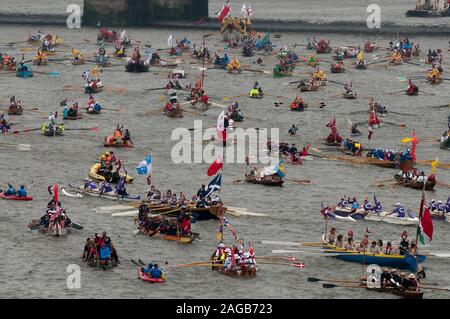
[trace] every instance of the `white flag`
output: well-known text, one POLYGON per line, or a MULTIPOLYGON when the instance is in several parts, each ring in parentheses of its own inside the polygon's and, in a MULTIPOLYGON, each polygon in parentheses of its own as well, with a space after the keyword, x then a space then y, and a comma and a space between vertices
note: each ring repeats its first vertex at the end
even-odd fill
POLYGON ((172 47, 173 41, 172 42, 173 37, 171 33, 168 39, 168 46, 171 47, 172 47))
POLYGON ((218 132, 221 132, 225 130, 224 117, 225 119, 225 111, 222 111, 222 112, 219 116, 217 120, 217 128, 218 132))

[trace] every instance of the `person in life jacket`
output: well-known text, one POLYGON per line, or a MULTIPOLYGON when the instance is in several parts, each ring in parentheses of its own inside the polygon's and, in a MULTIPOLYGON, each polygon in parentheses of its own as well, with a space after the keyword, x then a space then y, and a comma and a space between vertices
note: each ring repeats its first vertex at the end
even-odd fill
POLYGON ((441 78, 441 72, 439 70, 436 66, 433 66, 432 70, 428 73, 428 78, 433 81, 441 78))
POLYGON ((404 255, 404 254, 409 252, 410 250, 411 241, 410 240, 406 231, 403 231, 401 235, 401 239, 399 245, 399 249, 400 255, 404 255))
POLYGON ((407 94, 411 96, 414 95, 418 95, 418 90, 419 92, 418 86, 413 83, 411 79, 409 79, 409 86, 407 90, 407 94))
POLYGON ((363 207, 364 211, 366 211, 367 212, 372 210, 373 208, 372 204, 366 199, 364 199, 363 203, 363 207))
POLYGON ((17 192, 17 196, 20 197, 27 197, 27 191, 25 190, 25 186, 23 185, 22 184, 17 192))
POLYGON ((393 206, 395 207, 391 214, 396 214, 396 216, 400 218, 404 218, 406 215, 406 210, 404 205, 400 203, 397 203, 393 206))
POLYGON ((5 195, 11 196, 15 196, 17 195, 17 191, 14 188, 9 182, 8 184, 8 188, 6 192, 5 191, 5 195))
POLYGON ((113 192, 113 189, 109 183, 105 181, 104 181, 100 183, 100 192, 101 194, 105 193, 109 193, 113 192))
POLYGON ((96 190, 98 188, 96 183, 91 180, 92 179, 86 178, 84 181, 83 189, 84 188, 86 190, 96 190))
POLYGON ((360 50, 359 49, 357 56, 357 64, 359 64, 363 63, 363 52, 360 50))
POLYGON ((313 75, 313 78, 319 81, 322 81, 326 80, 326 76, 324 72, 318 67, 317 67, 316 71, 313 75))

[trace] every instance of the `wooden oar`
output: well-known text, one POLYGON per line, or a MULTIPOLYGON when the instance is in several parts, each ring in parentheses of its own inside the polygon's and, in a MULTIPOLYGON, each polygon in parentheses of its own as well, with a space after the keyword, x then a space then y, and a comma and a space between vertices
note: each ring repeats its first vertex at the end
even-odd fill
POLYGON ((406 124, 404 123, 395 123, 383 121, 380 123, 390 125, 398 127, 405 128, 406 126, 406 124))
POLYGON ((367 289, 367 287, 366 286, 354 285, 338 285, 325 283, 321 286, 324 288, 334 288, 338 287, 351 288, 362 288, 367 289))
POLYGON ((285 179, 288 181, 299 184, 309 184, 312 182, 309 180, 293 179, 285 179))
POLYGON ((66 131, 84 130, 87 131, 98 131, 101 129, 98 127, 93 127, 89 128, 65 128, 66 131))

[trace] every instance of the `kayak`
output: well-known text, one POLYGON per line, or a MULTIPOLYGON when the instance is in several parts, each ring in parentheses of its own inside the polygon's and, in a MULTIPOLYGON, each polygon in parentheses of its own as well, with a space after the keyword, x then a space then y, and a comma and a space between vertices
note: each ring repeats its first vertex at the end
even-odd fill
POLYGON ((3 198, 9 200, 29 201, 33 199, 32 196, 21 197, 14 195, 7 195, 3 192, 0 193, 0 198, 3 198))
POLYGON ((148 275, 144 273, 143 273, 141 268, 138 268, 138 278, 146 282, 153 283, 164 283, 165 281, 165 279, 161 278, 153 278, 148 275))
MULTIPOLYGON (((87 190, 82 187, 84 186, 77 187, 69 184, 69 188, 70 188, 77 191, 77 194, 82 193, 86 195, 104 198, 112 200, 129 201, 133 201, 140 200, 140 195, 136 196, 124 196, 116 195, 115 192, 111 192, 100 194, 100 190, 87 190)), ((64 194, 67 193, 64 189, 63 191, 64 194)), ((71 196, 75 196, 77 195, 73 195, 71 196)))

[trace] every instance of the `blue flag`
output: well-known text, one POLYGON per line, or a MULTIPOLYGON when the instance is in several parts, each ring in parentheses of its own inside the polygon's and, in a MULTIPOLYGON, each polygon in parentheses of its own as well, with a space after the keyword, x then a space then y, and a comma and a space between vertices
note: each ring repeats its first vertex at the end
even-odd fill
POLYGON ((215 191, 220 190, 221 186, 221 179, 222 173, 219 173, 211 180, 207 187, 205 197, 209 196, 215 191))
POLYGON ((277 175, 282 178, 285 176, 285 164, 282 158, 279 162, 277 169, 277 171, 276 175, 277 175))
POLYGON ((136 168, 137 174, 140 175, 145 175, 151 173, 152 165, 153 164, 152 155, 150 154, 142 161, 139 164, 136 168))

